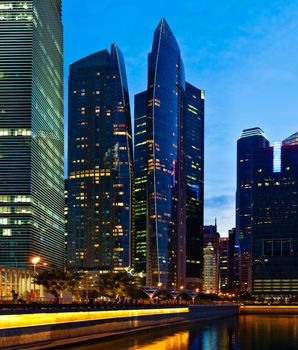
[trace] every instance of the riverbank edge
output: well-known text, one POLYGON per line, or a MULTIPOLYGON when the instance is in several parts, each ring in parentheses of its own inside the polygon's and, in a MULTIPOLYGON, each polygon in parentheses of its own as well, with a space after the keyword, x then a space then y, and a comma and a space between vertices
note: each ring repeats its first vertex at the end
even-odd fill
MULTIPOLYGON (((189 313, 177 315, 173 314, 157 317, 159 316, 143 317, 136 317, 125 320, 119 320, 119 322, 127 322, 127 328, 119 329, 115 329, 108 331, 94 333, 94 329, 90 334, 81 334, 77 336, 64 337, 56 339, 52 338, 47 340, 39 341, 35 343, 31 342, 23 345, 19 341, 16 343, 11 335, 12 342, 9 344, 0 346, 1 349, 16 349, 16 345, 19 350, 56 349, 57 347, 70 346, 73 344, 78 344, 100 340, 105 341, 114 339, 118 336, 137 334, 160 328, 186 326, 192 323, 205 322, 227 317, 231 317, 239 315, 239 307, 235 305, 231 306, 189 307, 189 313), (132 326, 133 323, 137 324, 146 323, 146 321, 153 323, 136 326, 132 326)), ((70 328, 74 326, 81 330, 85 327, 89 330, 93 327, 99 326, 102 323, 108 327, 109 327, 109 323, 100 322, 93 321, 95 322, 78 322, 75 324, 69 325, 70 328)), ((46 330, 51 334, 51 337, 55 337, 54 331, 50 329, 46 330)), ((24 335, 20 334, 19 337, 23 338, 26 332, 24 328, 24 335)), ((31 327, 31 331, 35 328, 39 328, 43 326, 31 327)), ((66 331, 70 331, 69 327, 66 331)), ((34 338, 34 333, 32 335, 34 338)))
POLYGON ((263 306, 257 305, 241 305, 239 309, 240 316, 241 315, 298 315, 298 306, 284 305, 283 306, 277 305, 267 305, 263 306))

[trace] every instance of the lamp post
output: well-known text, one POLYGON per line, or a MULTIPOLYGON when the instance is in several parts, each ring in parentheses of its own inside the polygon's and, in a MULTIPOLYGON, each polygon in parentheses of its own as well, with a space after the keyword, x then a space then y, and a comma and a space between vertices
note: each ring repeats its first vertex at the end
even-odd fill
POLYGON ((198 289, 193 290, 190 295, 192 299, 193 304, 195 304, 195 299, 199 293, 199 289, 197 288, 198 289))
POLYGON ((35 258, 34 256, 31 260, 32 265, 33 263, 34 271, 33 286, 33 292, 35 298, 35 282, 36 268, 38 263, 40 262, 41 258, 37 256, 35 258))

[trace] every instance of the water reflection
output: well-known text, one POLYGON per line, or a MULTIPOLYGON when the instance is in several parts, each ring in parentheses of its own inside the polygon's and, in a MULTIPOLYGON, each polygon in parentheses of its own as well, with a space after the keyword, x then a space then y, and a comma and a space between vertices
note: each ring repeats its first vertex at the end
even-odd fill
POLYGON ((71 347, 71 349, 86 350, 174 350, 269 350, 298 349, 298 316, 258 316, 244 316, 226 319, 205 323, 200 323, 184 328, 172 328, 157 330, 144 334, 129 336, 121 336, 121 340, 117 340, 106 342, 89 343, 83 346, 71 347))

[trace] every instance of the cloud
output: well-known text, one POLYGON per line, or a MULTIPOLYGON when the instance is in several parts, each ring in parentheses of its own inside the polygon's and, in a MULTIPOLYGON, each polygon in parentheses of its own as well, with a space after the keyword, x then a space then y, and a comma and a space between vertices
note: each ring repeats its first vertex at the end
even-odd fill
POLYGON ((205 205, 206 209, 207 207, 220 209, 221 207, 225 207, 229 205, 234 202, 235 197, 230 195, 220 195, 218 196, 213 196, 205 199, 205 205))
POLYGON ((204 217, 205 215, 204 221, 205 225, 214 224, 215 218, 217 218, 218 229, 222 237, 223 236, 227 236, 228 230, 232 228, 235 224, 235 197, 231 195, 220 195, 216 196, 213 196, 205 199, 205 212, 204 217))

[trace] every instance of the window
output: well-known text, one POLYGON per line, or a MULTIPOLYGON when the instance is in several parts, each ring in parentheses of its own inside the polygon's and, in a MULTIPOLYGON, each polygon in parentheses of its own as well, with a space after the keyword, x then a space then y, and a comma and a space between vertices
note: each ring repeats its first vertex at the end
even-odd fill
POLYGON ((292 253, 291 240, 283 240, 282 243, 282 255, 284 256, 288 256, 292 255, 292 253))
POLYGON ((272 240, 264 240, 263 245, 263 251, 264 256, 271 256, 272 254, 272 240))
POLYGON ((281 240, 273 240, 273 256, 279 256, 283 255, 281 253, 281 240))
POLYGON ((288 239, 282 239, 284 240, 279 239, 275 239, 273 240, 264 240, 263 243, 263 255, 266 256, 289 256, 293 254, 292 247, 292 240, 288 239))
POLYGON ((5 228, 4 230, 3 228, 2 235, 5 236, 12 236, 12 230, 9 228, 5 228))

